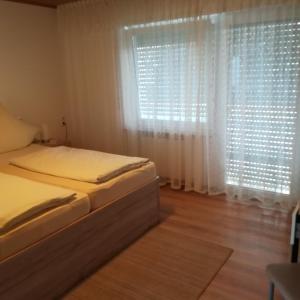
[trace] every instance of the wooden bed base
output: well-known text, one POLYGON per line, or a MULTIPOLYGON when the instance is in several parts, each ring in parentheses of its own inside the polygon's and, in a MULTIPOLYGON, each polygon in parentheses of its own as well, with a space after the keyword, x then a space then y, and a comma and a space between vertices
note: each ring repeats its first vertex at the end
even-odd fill
POLYGON ((130 244, 150 228, 159 222, 159 192, 158 179, 140 189, 106 206, 92 212, 86 216, 18 253, 0 262, 0 299, 44 299, 51 299, 60 297, 77 283, 86 277, 130 244))

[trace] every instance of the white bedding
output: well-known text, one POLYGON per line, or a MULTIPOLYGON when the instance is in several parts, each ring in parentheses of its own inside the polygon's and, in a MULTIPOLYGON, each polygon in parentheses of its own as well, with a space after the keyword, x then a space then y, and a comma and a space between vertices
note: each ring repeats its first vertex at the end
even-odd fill
POLYGON ((14 165, 28 170, 45 174, 87 182, 96 183, 100 183, 105 182, 125 172, 136 169, 146 164, 149 160, 145 158, 123 156, 96 151, 72 148, 61 146, 60 147, 48 148, 11 159, 10 163, 14 165))
POLYGON ((0 172, 0 189, 1 193, 0 204, 0 235, 8 231, 9 229, 18 224, 50 209, 67 203, 71 201, 76 193, 71 190, 33 181, 19 177, 6 174, 0 172))

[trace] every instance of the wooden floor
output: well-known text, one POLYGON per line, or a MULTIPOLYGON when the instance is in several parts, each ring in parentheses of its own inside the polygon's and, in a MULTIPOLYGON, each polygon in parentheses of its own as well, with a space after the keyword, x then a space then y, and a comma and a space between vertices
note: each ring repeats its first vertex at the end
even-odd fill
MULTIPOLYGON (((247 206, 226 201, 224 196, 212 197, 172 190, 168 187, 163 187, 161 191, 161 226, 165 229, 190 236, 200 238, 204 241, 212 242, 233 249, 233 253, 202 295, 199 300, 246 300, 267 299, 268 291, 268 284, 265 274, 265 266, 270 263, 288 261, 289 255, 289 238, 290 218, 288 214, 263 209, 253 206, 247 206)), ((72 294, 73 299, 84 299, 76 296, 86 292, 82 290, 78 293, 72 294)), ((120 299, 130 299, 130 295, 120 295, 120 299)), ((94 291, 89 291, 92 295, 94 291)))
POLYGON ((270 263, 289 261, 289 243, 290 215, 276 211, 266 210, 253 206, 248 206, 226 201, 223 196, 213 197, 204 196, 194 193, 187 193, 180 191, 174 191, 165 186, 161 191, 161 211, 164 227, 193 236, 199 236, 205 241, 213 242, 226 247, 232 248, 234 252, 218 274, 201 297, 201 300, 229 300, 240 299, 245 300, 268 299, 268 284, 264 270, 266 265, 270 263))

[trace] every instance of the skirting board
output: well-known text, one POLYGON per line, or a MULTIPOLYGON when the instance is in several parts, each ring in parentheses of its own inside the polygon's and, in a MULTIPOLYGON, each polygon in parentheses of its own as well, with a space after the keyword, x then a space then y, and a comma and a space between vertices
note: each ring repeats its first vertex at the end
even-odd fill
POLYGON ((59 297, 110 259, 148 230, 159 222, 159 192, 158 179, 140 189, 104 207, 94 211, 63 229, 53 234, 5 260, 0 263, 0 300, 13 299, 51 299, 59 297))

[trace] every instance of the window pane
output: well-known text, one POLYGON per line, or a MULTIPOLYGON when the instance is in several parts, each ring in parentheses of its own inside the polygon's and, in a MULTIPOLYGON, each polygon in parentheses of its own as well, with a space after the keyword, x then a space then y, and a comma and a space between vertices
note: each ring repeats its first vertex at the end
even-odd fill
POLYGON ((195 40, 191 39, 191 34, 184 30, 175 32, 160 31, 158 30, 154 33, 147 33, 142 32, 134 36, 135 64, 138 88, 140 118, 144 120, 175 121, 188 122, 205 121, 206 117, 206 104, 199 104, 199 91, 200 87, 199 76, 199 52, 195 40))

